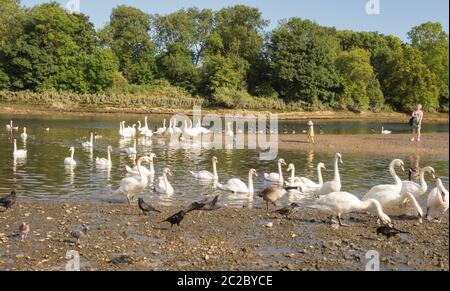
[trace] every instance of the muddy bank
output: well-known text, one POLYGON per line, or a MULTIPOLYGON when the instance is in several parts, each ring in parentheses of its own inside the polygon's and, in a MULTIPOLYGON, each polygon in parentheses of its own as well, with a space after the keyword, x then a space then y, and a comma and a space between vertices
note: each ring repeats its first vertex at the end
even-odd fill
MULTIPOLYGON (((128 114, 132 115, 141 114, 173 114, 180 113, 192 115, 192 109, 161 108, 117 108, 113 107, 95 108, 64 108, 20 105, 4 104, 0 104, 0 114, 12 114, 25 115, 29 114, 38 115, 49 115, 57 113, 71 114, 78 116, 84 116, 104 114, 128 114)), ((308 112, 276 112, 279 120, 305 120, 309 119, 320 120, 356 120, 400 122, 406 123, 410 117, 406 114, 393 112, 383 113, 375 113, 369 112, 357 113, 345 111, 335 112, 337 111, 326 111, 308 112)), ((239 114, 244 115, 248 114, 271 113, 267 111, 259 111, 234 110, 211 108, 202 108, 202 115, 211 113, 220 115, 231 114, 239 114)), ((426 118, 427 122, 448 122, 449 118, 448 113, 427 113, 426 118)))
POLYGON ((138 208, 112 204, 91 204, 19 201, 13 209, 0 214, 0 270, 64 270, 67 262, 66 251, 75 250, 80 253, 81 270, 364 270, 366 263, 365 254, 369 249, 380 252, 381 270, 449 270, 448 261, 448 216, 440 224, 427 221, 419 225, 412 219, 394 219, 397 228, 411 232, 410 234, 388 240, 375 234, 376 222, 365 215, 357 214, 346 216, 345 221, 352 227, 334 229, 329 226, 327 218, 310 211, 298 210, 289 220, 261 209, 231 209, 225 207, 215 212, 207 212, 199 217, 196 212, 189 214, 178 228, 170 229, 168 224, 159 222, 182 208, 178 207, 161 208, 162 213, 149 216, 140 215, 138 208), (88 237, 83 237, 79 245, 64 235, 68 230, 79 229, 83 222, 91 227, 88 237), (31 229, 28 240, 22 243, 15 235, 22 221, 28 222, 31 229), (274 223, 272 227, 265 226, 270 222, 274 223))
POLYGON ((304 135, 279 135, 279 149, 307 151, 312 150, 316 152, 332 153, 337 152, 349 154, 362 154, 392 157, 399 157, 415 155, 448 159, 449 147, 449 138, 448 133, 433 133, 431 134, 424 134, 421 143, 409 141, 411 135, 405 134, 381 135, 382 134, 364 135, 320 135, 316 136, 316 144, 310 144, 306 142, 308 136, 304 135))

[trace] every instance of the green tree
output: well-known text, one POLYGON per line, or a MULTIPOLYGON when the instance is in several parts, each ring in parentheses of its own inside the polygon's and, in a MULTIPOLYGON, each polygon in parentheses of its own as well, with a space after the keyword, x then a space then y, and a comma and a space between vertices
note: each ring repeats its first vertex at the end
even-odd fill
POLYGON ((117 60, 114 54, 111 49, 105 48, 96 48, 92 54, 88 57, 86 65, 86 71, 85 73, 88 81, 89 79, 90 85, 89 91, 95 93, 101 92, 109 88, 113 85, 115 75, 118 70, 118 65, 117 60))
POLYGON ((426 110, 434 110, 439 108, 439 89, 436 77, 424 63, 421 52, 418 48, 406 46, 402 55, 395 60, 392 67, 392 73, 386 81, 386 99, 396 110, 409 111, 413 109, 416 104, 422 104, 426 110))
POLYGON ((248 63, 240 58, 228 58, 218 55, 213 56, 208 56, 202 69, 201 75, 202 81, 200 88, 201 92, 205 95, 212 95, 218 88, 241 89, 245 87, 245 76, 248 69, 248 63))
POLYGON ((151 84, 154 78, 155 68, 155 54, 153 44, 149 35, 151 21, 149 15, 136 8, 121 5, 112 10, 110 22, 99 34, 101 39, 102 44, 109 46, 115 54, 119 62, 119 69, 130 83, 139 84, 151 84))
POLYGON ((448 82, 449 84, 449 45, 448 34, 443 29, 442 25, 440 23, 428 22, 412 28, 408 35, 412 45, 420 50, 423 56, 423 61, 427 66, 436 76, 439 89, 440 100, 442 105, 448 103, 449 97, 448 82))
POLYGON ((340 98, 340 104, 343 108, 355 110, 366 110, 368 109, 379 110, 383 103, 383 96, 378 81, 375 76, 373 68, 370 62, 371 52, 359 48, 355 48, 348 51, 342 52, 336 61, 336 68, 343 78, 344 90, 340 98))
POLYGON ((249 7, 244 5, 236 5, 236 6, 224 8, 214 14, 214 27, 208 39, 208 50, 210 55, 215 55, 219 54, 226 57, 237 57, 242 58, 250 63, 258 56, 263 45, 264 36, 263 35, 263 29, 267 26, 268 22, 262 18, 261 12, 256 8, 249 7))
POLYGON ((308 20, 302 20, 298 18, 293 18, 284 22, 271 33, 267 51, 271 76, 273 87, 280 95, 284 99, 288 101, 297 101, 302 102, 307 105, 316 107, 322 104, 329 104, 335 101, 337 94, 342 91, 341 81, 335 69, 335 60, 338 49, 338 42, 334 35, 334 31, 320 26, 308 20))
POLYGON ((166 50, 168 51, 164 53, 157 59, 159 77, 167 79, 172 85, 178 86, 184 88, 190 92, 195 92, 198 81, 198 71, 192 60, 192 52, 186 48, 184 44, 178 43, 174 43, 166 50))
POLYGON ((152 28, 155 44, 160 53, 168 50, 168 48, 176 44, 178 46, 182 44, 185 48, 191 51, 193 56, 193 61, 197 67, 204 57, 206 41, 213 28, 213 12, 208 9, 199 10, 198 8, 190 8, 188 9, 183 9, 167 15, 153 15, 153 28, 152 28))

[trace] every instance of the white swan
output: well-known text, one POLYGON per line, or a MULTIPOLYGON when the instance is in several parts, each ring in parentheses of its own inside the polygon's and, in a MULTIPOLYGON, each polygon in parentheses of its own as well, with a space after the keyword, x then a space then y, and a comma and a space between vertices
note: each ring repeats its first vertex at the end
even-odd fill
POLYGON ((130 138, 134 136, 135 135, 135 131, 134 126, 132 128, 128 127, 126 129, 125 125, 125 121, 121 121, 123 122, 120 122, 120 126, 119 133, 122 139, 123 138, 130 138))
POLYGON ((149 130, 148 123, 148 118, 146 115, 144 121, 144 126, 139 129, 139 131, 141 135, 145 135, 148 130, 149 130))
POLYGON ((313 193, 320 195, 325 195, 334 192, 339 192, 341 189, 341 181, 338 166, 339 163, 343 163, 342 159, 342 155, 338 152, 335 156, 334 167, 334 179, 331 181, 326 182, 315 192, 313 193))
POLYGON ((14 145, 13 150, 13 156, 14 158, 23 159, 27 157, 27 150, 18 150, 17 147, 17 143, 16 139, 14 139, 13 144, 14 145))
POLYGON ((113 192, 114 195, 121 194, 126 196, 130 206, 135 195, 140 193, 147 186, 148 182, 147 176, 143 175, 143 174, 140 170, 142 162, 149 162, 150 158, 148 156, 144 156, 139 158, 137 162, 137 166, 139 174, 138 176, 128 177, 121 180, 120 186, 117 190, 113 192))
POLYGON ((282 165, 286 165, 286 163, 284 159, 279 159, 278 162, 278 173, 273 173, 267 174, 269 173, 264 173, 264 179, 267 181, 274 182, 278 182, 281 186, 284 182, 284 180, 282 170, 282 165))
POLYGON ((234 133, 232 129, 232 125, 230 121, 229 123, 228 121, 227 126, 226 136, 234 136, 234 133))
POLYGON ((392 215, 401 215, 405 214, 405 210, 401 207, 406 200, 412 201, 414 207, 418 214, 419 218, 419 222, 422 222, 423 212, 414 195, 408 192, 401 193, 402 187, 402 181, 397 175, 395 171, 395 166, 400 166, 404 172, 404 165, 402 161, 397 158, 390 163, 389 170, 394 179, 397 184, 391 184, 374 186, 371 190, 365 194, 362 200, 374 199, 380 202, 382 206, 385 213, 392 215))
POLYGON ((137 150, 136 146, 137 142, 135 138, 134 142, 133 147, 129 147, 121 151, 123 152, 127 153, 125 154, 132 156, 130 155, 135 155, 137 154, 137 150))
POLYGON ((400 194, 403 185, 402 181, 398 176, 395 171, 395 167, 400 167, 404 172, 404 165, 403 161, 399 159, 395 159, 390 163, 389 167, 389 171, 392 177, 394 178, 395 184, 391 184, 379 185, 373 187, 366 193, 364 197, 369 197, 371 194, 383 191, 389 191, 393 193, 400 194))
POLYGON ((21 135, 22 140, 26 140, 28 136, 27 133, 27 129, 25 126, 23 129, 23 133, 21 135))
POLYGON ((172 176, 171 170, 169 168, 165 168, 163 171, 163 175, 162 176, 158 178, 158 182, 155 186, 155 190, 157 193, 170 195, 174 194, 174 190, 172 186, 168 180, 167 175, 172 176))
POLYGON ((96 160, 96 165, 101 166, 112 166, 111 156, 112 146, 108 146, 107 151, 107 159, 105 158, 101 158, 97 157, 96 160))
POLYGON ((158 128, 156 132, 154 133, 158 135, 163 135, 166 131, 166 119, 164 119, 163 122, 163 126, 162 128, 158 128))
POLYGON ((64 161, 64 165, 69 166, 76 166, 77 164, 77 163, 74 159, 74 155, 75 149, 74 147, 70 147, 69 151, 71 152, 71 156, 70 157, 66 157, 64 161))
POLYGON ((6 129, 8 130, 12 130, 13 128, 13 122, 11 119, 9 124, 6 124, 6 129))
POLYGON ((291 171, 291 176, 289 179, 290 182, 289 185, 294 186, 302 186, 302 190, 305 192, 313 192, 317 191, 321 188, 323 184, 322 169, 326 169, 325 164, 320 162, 317 166, 318 179, 318 183, 316 183, 309 179, 304 177, 295 177, 295 167, 292 163, 288 167, 288 172, 291 171))
POLYGON ((212 160, 213 173, 210 172, 205 170, 203 171, 196 172, 190 171, 190 172, 196 179, 207 180, 213 180, 218 181, 217 166, 218 161, 217 157, 213 157, 212 160))
POLYGON ((375 211, 384 224, 390 224, 391 222, 390 218, 383 211, 382 205, 378 201, 374 199, 369 199, 365 201, 362 201, 354 195, 347 192, 333 192, 326 195, 320 197, 313 205, 307 206, 307 208, 311 208, 332 216, 332 217, 337 217, 340 225, 345 226, 341 221, 341 216, 355 211, 360 211, 364 210, 371 211, 375 211))
POLYGON ((427 211, 426 216, 427 218, 431 218, 430 213, 435 212, 439 212, 443 216, 446 211, 448 210, 449 206, 449 193, 447 189, 445 189, 441 179, 436 179, 436 181, 437 187, 432 190, 429 194, 427 201, 427 211))
POLYGON ((224 185, 221 184, 216 181, 215 180, 216 187, 222 190, 227 191, 235 193, 233 194, 240 193, 250 194, 254 193, 253 180, 253 175, 258 177, 256 170, 252 168, 249 172, 248 179, 248 185, 247 185, 239 179, 235 178, 228 180, 226 184, 224 185))
POLYGON ((437 179, 436 178, 435 170, 431 167, 426 167, 420 170, 420 180, 421 184, 411 181, 402 181, 402 185, 401 194, 408 192, 412 194, 417 198, 421 196, 427 192, 428 187, 424 177, 425 173, 429 173, 432 175, 433 179, 437 179))
POLYGON ((174 131, 172 123, 173 123, 172 119, 170 119, 169 126, 166 131, 165 134, 170 136, 174 134, 174 131))
MULTIPOLYGON (((143 167, 141 164, 141 171, 144 175, 152 177, 155 175, 154 163, 153 159, 157 157, 156 156, 154 153, 149 154, 150 162, 149 161, 150 166, 148 170, 144 165, 143 167)), ((132 175, 139 175, 139 173, 137 167, 131 168, 129 166, 125 166, 127 172, 132 175)))
POLYGON ((94 139, 94 134, 92 131, 90 134, 90 141, 86 141, 81 144, 83 148, 91 148, 93 147, 94 139))
POLYGON ((177 126, 177 121, 175 117, 174 119, 173 127, 174 131, 174 134, 178 135, 182 134, 182 129, 177 126))
POLYGON ((384 135, 388 135, 392 134, 392 131, 386 130, 385 131, 384 127, 382 127, 381 134, 384 135))

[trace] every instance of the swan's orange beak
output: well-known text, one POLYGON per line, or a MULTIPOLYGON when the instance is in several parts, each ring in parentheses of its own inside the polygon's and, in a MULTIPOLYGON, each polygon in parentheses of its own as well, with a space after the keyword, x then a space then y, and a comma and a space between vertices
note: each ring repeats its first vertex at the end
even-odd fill
POLYGON ((405 170, 403 165, 401 165, 401 169, 404 173, 405 170))
POLYGON ((436 179, 436 175, 434 171, 430 174, 432 174, 433 179, 436 179))

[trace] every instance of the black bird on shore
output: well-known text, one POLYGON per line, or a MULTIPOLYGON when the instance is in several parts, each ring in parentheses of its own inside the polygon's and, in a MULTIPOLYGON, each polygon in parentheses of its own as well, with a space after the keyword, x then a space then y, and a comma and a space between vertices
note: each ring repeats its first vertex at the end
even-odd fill
POLYGON ((181 221, 183 220, 186 213, 184 210, 181 210, 181 211, 171 216, 165 220, 161 222, 169 222, 171 225, 171 230, 175 224, 178 226, 180 226, 181 221))
POLYGON ((387 226, 384 226, 377 228, 377 235, 379 235, 381 234, 389 239, 399 234, 408 234, 409 232, 399 230, 395 228, 387 226))
POLYGON ((300 206, 296 203, 293 203, 285 207, 274 211, 275 212, 281 215, 285 216, 285 218, 289 218, 288 217, 292 212, 295 208, 299 207, 300 206))
POLYGON ((156 209, 152 206, 146 203, 143 198, 139 198, 138 200, 138 204, 139 208, 143 213, 145 215, 151 212, 155 212, 160 213, 160 211, 156 209))
POLYGON ((0 198, 0 206, 1 206, 7 210, 13 206, 16 202, 16 192, 14 191, 13 190, 10 194, 4 197, 0 198))
POLYGON ((188 213, 194 211, 211 211, 219 209, 219 208, 217 205, 219 198, 219 194, 212 199, 210 200, 207 198, 200 202, 196 202, 192 203, 189 207, 185 212, 188 213))

